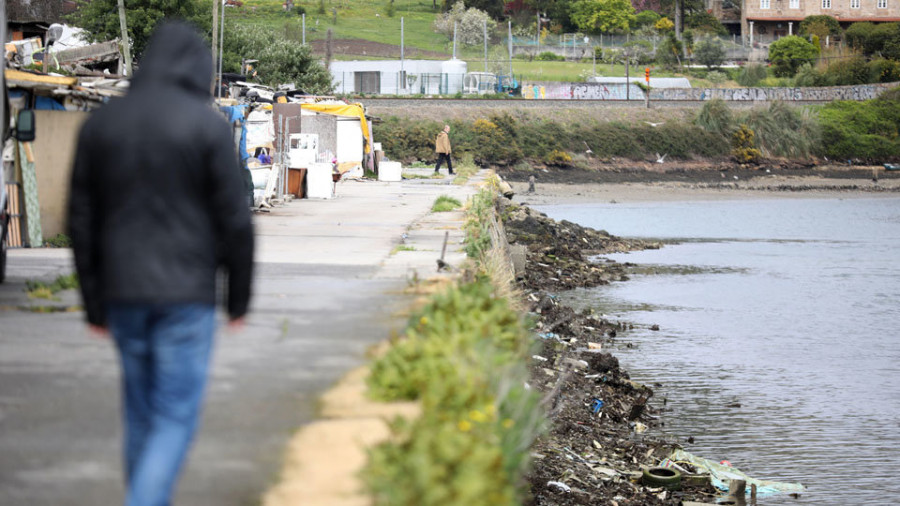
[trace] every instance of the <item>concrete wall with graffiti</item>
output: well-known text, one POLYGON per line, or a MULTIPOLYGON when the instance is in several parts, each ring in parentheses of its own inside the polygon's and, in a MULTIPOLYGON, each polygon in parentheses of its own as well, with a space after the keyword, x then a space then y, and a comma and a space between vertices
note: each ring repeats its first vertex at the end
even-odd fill
MULTIPOLYGON (((650 100, 683 101, 701 101, 719 98, 728 101, 819 101, 850 100, 859 101, 873 99, 885 91, 898 86, 898 83, 878 83, 880 84, 825 87, 771 88, 658 88, 650 90, 650 100)), ((634 100, 641 101, 645 99, 645 93, 637 84, 565 83, 526 83, 522 87, 522 97, 529 99, 613 100, 634 100)))

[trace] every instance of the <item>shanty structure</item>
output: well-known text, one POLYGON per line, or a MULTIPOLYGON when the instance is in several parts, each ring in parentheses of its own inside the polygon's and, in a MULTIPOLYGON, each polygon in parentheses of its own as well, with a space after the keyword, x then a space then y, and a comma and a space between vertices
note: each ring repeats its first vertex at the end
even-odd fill
POLYGON ((10 231, 17 231, 17 237, 10 237, 10 245, 38 247, 43 245, 44 240, 65 232, 69 177, 74 156, 78 132, 89 111, 99 106, 111 97, 121 95, 127 88, 127 81, 47 75, 6 68, 3 73, 9 91, 11 114, 13 118, 18 110, 35 109, 36 139, 26 144, 10 138, 4 157, 7 189, 11 200, 19 203, 16 227, 10 227, 10 231))

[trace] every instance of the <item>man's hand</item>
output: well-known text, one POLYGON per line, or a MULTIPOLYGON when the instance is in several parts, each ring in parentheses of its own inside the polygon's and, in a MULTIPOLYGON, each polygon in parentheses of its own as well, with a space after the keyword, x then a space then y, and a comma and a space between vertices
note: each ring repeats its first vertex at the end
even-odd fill
POLYGON ((227 325, 228 331, 234 333, 240 332, 244 329, 245 325, 245 317, 244 316, 236 318, 230 319, 227 325))
POLYGON ((103 339, 109 338, 109 332, 107 327, 102 325, 89 324, 89 334, 93 337, 103 339))

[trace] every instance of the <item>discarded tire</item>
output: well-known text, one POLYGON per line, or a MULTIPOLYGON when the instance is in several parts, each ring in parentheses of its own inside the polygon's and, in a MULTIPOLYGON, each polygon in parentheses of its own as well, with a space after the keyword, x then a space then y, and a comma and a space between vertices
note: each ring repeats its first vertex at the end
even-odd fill
POLYGON ((642 484, 646 486, 655 488, 662 487, 672 490, 677 490, 681 488, 681 473, 674 469, 659 467, 652 467, 644 470, 642 474, 642 484))

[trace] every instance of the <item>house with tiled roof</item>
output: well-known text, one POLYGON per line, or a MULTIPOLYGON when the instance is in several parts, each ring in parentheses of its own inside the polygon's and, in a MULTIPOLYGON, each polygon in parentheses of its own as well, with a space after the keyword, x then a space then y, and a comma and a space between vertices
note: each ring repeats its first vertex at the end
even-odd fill
POLYGON ((742 32, 746 41, 764 44, 772 42, 783 36, 796 35, 801 21, 808 16, 817 15, 826 15, 835 18, 844 29, 854 22, 866 21, 875 23, 884 22, 900 22, 900 0, 743 0, 743 7, 741 11, 742 32))

